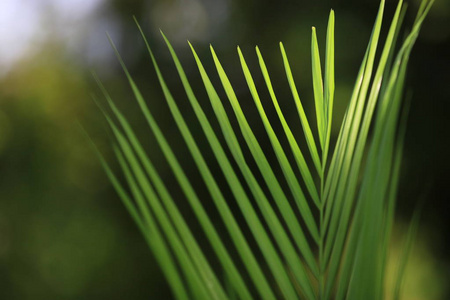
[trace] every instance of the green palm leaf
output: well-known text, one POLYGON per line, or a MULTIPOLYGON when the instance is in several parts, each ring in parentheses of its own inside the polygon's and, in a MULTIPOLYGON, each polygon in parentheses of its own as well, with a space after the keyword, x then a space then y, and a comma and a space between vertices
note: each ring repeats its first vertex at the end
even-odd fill
MULTIPOLYGON (((383 299, 387 257, 393 221, 406 118, 400 122, 405 77, 410 54, 423 22, 433 2, 424 0, 411 30, 396 53, 396 45, 405 7, 400 0, 381 53, 377 55, 385 3, 381 1, 374 27, 334 149, 330 149, 335 85, 334 46, 335 13, 329 14, 323 71, 316 29, 312 29, 311 47, 313 88, 318 136, 313 135, 310 125, 313 116, 307 116, 294 80, 285 47, 280 43, 281 56, 308 149, 302 149, 279 105, 268 70, 260 50, 255 48, 265 87, 258 86, 240 48, 237 49, 244 77, 282 173, 277 176, 249 122, 223 66, 212 46, 210 48, 215 68, 227 99, 221 99, 193 46, 189 44, 224 140, 220 141, 197 97, 169 40, 162 34, 176 68, 187 97, 228 187, 221 186, 212 171, 210 164, 167 85, 146 37, 138 24, 169 109, 220 217, 213 221, 177 158, 175 150, 170 145, 114 45, 110 40, 128 80, 133 94, 175 178, 184 194, 185 199, 174 199, 131 126, 98 78, 94 76, 108 104, 108 110, 98 103, 112 133, 113 149, 119 163, 127 188, 121 182, 97 150, 101 163, 127 209, 143 234, 169 283, 176 299, 383 299), (176 204, 187 200, 213 252, 207 255, 176 204), (283 130, 277 133, 267 114, 259 93, 260 89, 267 89, 283 130), (231 105, 239 128, 234 128, 224 107, 224 100, 231 105), (227 243, 216 227, 222 224, 232 244, 227 243), (284 134, 290 147, 284 148, 279 139, 284 134), (230 189, 233 198, 225 197, 224 188, 230 189), (244 221, 249 233, 239 224, 239 217, 244 221), (239 216, 232 211, 231 205, 238 207, 239 216), (293 155, 296 164, 289 162, 288 155, 293 155)), ((394 297, 398 299, 405 264, 404 260, 400 266, 394 297)), ((417 223, 416 217, 407 240, 406 253, 411 246, 417 223)))

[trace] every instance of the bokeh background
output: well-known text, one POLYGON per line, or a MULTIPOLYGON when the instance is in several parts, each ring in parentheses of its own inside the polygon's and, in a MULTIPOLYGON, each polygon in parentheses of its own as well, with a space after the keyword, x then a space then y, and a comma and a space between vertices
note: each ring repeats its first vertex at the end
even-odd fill
MULTIPOLYGON (((167 109, 149 58, 132 17, 136 16, 148 37, 170 86, 189 120, 194 120, 174 68, 159 32, 160 27, 172 42, 205 109, 209 111, 206 95, 186 40, 193 43, 218 88, 218 81, 208 49, 209 43, 213 44, 258 134, 263 135, 237 58, 236 45, 240 45, 258 84, 262 82, 253 46, 259 45, 275 83, 276 91, 298 137, 301 132, 284 75, 278 42, 284 42, 305 107, 313 113, 310 61, 310 30, 313 25, 317 27, 323 54, 327 18, 330 7, 336 10, 336 101, 335 134, 345 109, 379 4, 378 0, 321 1, 285 0, 277 1, 259 0, 0 0, 0 299, 170 299, 170 291, 148 248, 108 182, 97 160, 80 131, 79 122, 85 127, 107 157, 112 161, 107 131, 100 114, 91 100, 91 93, 100 94, 91 76, 91 69, 96 71, 117 103, 128 115, 168 183, 174 182, 137 108, 123 73, 105 36, 106 31, 111 35, 188 174, 195 179, 196 173, 167 109)), ((408 271, 405 299, 449 299, 450 261, 450 150, 448 145, 450 124, 450 0, 437 0, 426 22, 412 55, 407 86, 413 94, 400 189, 397 232, 399 241, 417 201, 424 200, 421 228, 408 271)), ((419 1, 410 0, 406 24, 411 25, 419 1)), ((397 2, 388 0, 385 20, 392 16, 397 2)), ((263 102, 270 99, 263 93, 263 102)), ((195 122, 192 129, 199 130, 195 122)))

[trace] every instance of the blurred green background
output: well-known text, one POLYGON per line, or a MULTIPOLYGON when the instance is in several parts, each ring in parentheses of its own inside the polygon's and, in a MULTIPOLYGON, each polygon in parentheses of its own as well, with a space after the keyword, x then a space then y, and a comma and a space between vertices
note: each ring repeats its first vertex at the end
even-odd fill
MULTIPOLYGON (((193 43, 217 87, 218 81, 207 46, 212 42, 257 133, 263 137, 262 130, 242 73, 235 47, 240 44, 258 84, 262 82, 253 46, 259 45, 273 78, 277 95, 298 137, 301 129, 284 75, 278 41, 284 42, 305 107, 313 114, 310 62, 310 27, 316 25, 323 54, 327 18, 330 7, 336 10, 336 101, 335 134, 345 109, 379 4, 378 0, 323 1, 213 0, 0 0, 0 299, 170 299, 170 291, 148 248, 108 182, 96 158, 79 130, 78 122, 82 123, 108 158, 112 159, 107 132, 100 114, 91 100, 90 93, 99 94, 90 72, 95 69, 115 100, 131 120, 168 183, 174 182, 136 106, 130 90, 105 35, 105 31, 109 32, 189 175, 195 179, 196 172, 169 114, 150 61, 132 17, 137 17, 149 39, 169 84, 194 131, 198 129, 158 29, 162 29, 174 45, 200 99, 208 112, 207 98, 186 40, 193 43)), ((450 299, 449 283, 450 277, 450 176, 449 133, 450 87, 450 0, 437 0, 424 26, 411 58, 408 83, 413 95, 400 190, 398 235, 402 233, 418 199, 425 199, 421 229, 408 272, 405 299, 450 299)), ((410 26, 419 2, 410 0, 406 23, 410 26)), ((397 1, 388 1, 385 20, 392 16, 397 1)), ((264 102, 269 100, 261 84, 264 102)), ((208 208, 206 192, 200 192, 208 208)), ((201 189, 201 182, 193 184, 201 189)))

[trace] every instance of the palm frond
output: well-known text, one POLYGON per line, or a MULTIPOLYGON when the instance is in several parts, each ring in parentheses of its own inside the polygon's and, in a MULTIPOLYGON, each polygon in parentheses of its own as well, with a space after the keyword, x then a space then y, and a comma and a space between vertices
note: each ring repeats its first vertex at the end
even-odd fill
MULTIPOLYGON (((374 26, 334 148, 330 150, 335 86, 334 28, 335 12, 330 12, 327 30, 323 72, 316 29, 312 28, 311 48, 313 88, 317 127, 317 137, 313 133, 310 124, 313 116, 307 116, 297 89, 284 45, 280 43, 281 57, 308 149, 301 149, 279 104, 266 64, 258 47, 255 51, 266 87, 258 87, 241 49, 237 49, 244 77, 282 173, 277 176, 249 122, 223 66, 212 46, 210 48, 216 71, 238 124, 237 130, 233 127, 219 95, 193 46, 189 44, 224 140, 223 144, 202 107, 169 40, 162 33, 188 99, 227 185, 234 199, 228 199, 211 169, 210 164, 167 85, 162 72, 141 27, 136 23, 142 35, 169 109, 221 219, 212 219, 156 120, 111 39, 111 44, 124 71, 136 100, 185 198, 175 200, 131 126, 98 78, 94 76, 108 104, 108 109, 99 106, 112 133, 113 149, 120 166, 127 188, 121 182, 98 151, 100 161, 123 203, 143 234, 169 283, 176 299, 379 299, 385 297, 384 284, 390 235, 392 230, 406 119, 399 120, 403 105, 403 92, 408 61, 422 24, 434 1, 423 0, 411 31, 396 52, 399 29, 404 18, 405 6, 400 0, 390 26, 381 54, 377 55, 385 3, 381 2, 374 26), (196 217, 218 263, 212 264, 180 211, 177 201, 187 201, 196 217), (283 131, 278 133, 269 119, 259 93, 260 88, 267 89, 283 131), (236 206, 251 235, 247 237, 230 205, 236 206), (232 243, 227 245, 217 228, 220 222, 232 243), (281 134, 286 136, 289 147, 284 148, 280 140, 281 134), (256 249, 252 249, 249 239, 255 240, 256 249), (287 159, 291 154, 295 158, 295 165, 287 159), (244 148, 248 148, 250 155, 244 155, 244 148)), ((405 265, 402 261, 393 297, 398 298, 405 265)), ((413 234, 418 224, 415 220, 407 240, 406 252, 410 249, 413 234)))

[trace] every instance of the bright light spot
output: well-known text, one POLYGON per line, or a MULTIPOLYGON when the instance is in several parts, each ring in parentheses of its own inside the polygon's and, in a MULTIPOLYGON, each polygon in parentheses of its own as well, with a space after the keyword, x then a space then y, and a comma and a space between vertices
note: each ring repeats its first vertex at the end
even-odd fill
POLYGON ((39 50, 43 44, 52 38, 78 36, 77 31, 86 31, 85 27, 81 25, 86 23, 88 19, 105 0, 0 0, 0 77, 4 75, 22 58, 39 50))
POLYGON ((12 64, 25 54, 35 39, 42 33, 40 8, 37 2, 20 0, 2 0, 0 3, 0 75, 4 74, 11 68, 12 64))

